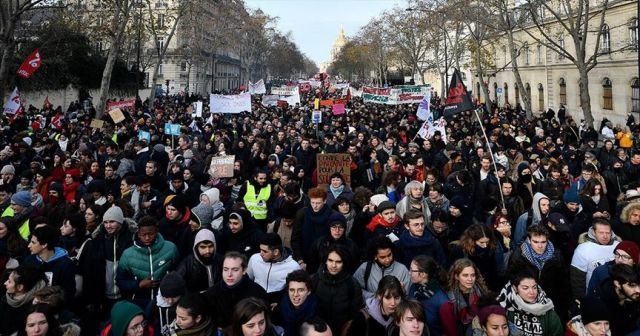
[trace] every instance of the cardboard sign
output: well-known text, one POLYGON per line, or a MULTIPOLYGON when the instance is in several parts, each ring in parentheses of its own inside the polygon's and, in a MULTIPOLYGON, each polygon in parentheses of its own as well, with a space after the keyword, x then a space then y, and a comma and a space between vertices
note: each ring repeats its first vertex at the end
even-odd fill
POLYGON ((109 114, 112 119, 116 124, 121 122, 125 120, 125 118, 123 112, 119 109, 121 108, 115 108, 109 112, 109 114))
POLYGON ((208 171, 209 175, 213 178, 233 177, 234 173, 233 168, 235 160, 235 155, 224 156, 212 157, 209 170, 208 171))
POLYGON ((352 160, 349 154, 334 153, 332 154, 317 154, 317 181, 319 186, 325 186, 331 183, 330 177, 333 173, 337 172, 341 173, 347 185, 350 185, 350 165, 352 160))
POLYGON ((104 121, 99 119, 92 119, 91 124, 90 122, 90 127, 93 128, 101 129, 103 127, 104 123, 104 121))
POLYGON ((190 106, 191 108, 192 117, 202 117, 203 109, 203 102, 197 101, 199 102, 193 102, 192 106, 190 106))

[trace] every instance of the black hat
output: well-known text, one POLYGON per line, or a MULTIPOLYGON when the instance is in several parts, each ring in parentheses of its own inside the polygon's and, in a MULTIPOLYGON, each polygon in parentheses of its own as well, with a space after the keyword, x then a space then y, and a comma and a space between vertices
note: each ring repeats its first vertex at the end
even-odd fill
POLYGON ((378 214, 379 213, 381 213, 385 210, 390 209, 394 209, 395 211, 395 204, 392 202, 387 200, 380 203, 377 207, 378 214))
POLYGON ((163 297, 172 298, 181 296, 185 294, 185 282, 180 276, 175 273, 169 273, 164 277, 160 283, 160 292, 163 297))
POLYGON ((597 321, 611 321, 612 317, 611 313, 608 309, 606 305, 602 300, 597 297, 593 296, 586 296, 582 301, 580 307, 581 311, 581 315, 582 321, 584 325, 597 321))
POLYGON ((562 214, 558 213, 552 213, 547 218, 548 222, 554 226, 556 232, 570 232, 570 228, 565 218, 562 214))

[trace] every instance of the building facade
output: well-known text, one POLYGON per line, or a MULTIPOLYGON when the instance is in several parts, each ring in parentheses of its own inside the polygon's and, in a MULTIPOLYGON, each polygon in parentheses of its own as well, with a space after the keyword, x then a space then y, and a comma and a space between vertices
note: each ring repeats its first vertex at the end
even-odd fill
MULTIPOLYGON (((480 83, 477 76, 472 76, 472 85, 469 89, 479 101, 484 101, 481 92, 481 85, 488 85, 491 99, 500 106, 522 104, 522 98, 526 93, 531 99, 533 114, 552 109, 556 111, 563 105, 568 113, 578 122, 584 118, 580 105, 579 88, 579 74, 575 65, 557 52, 537 42, 524 31, 515 31, 514 38, 521 42, 518 66, 526 92, 519 92, 516 86, 507 44, 506 37, 498 39, 495 44, 495 69, 504 69, 485 79, 485 83, 480 83)), ((610 1, 601 31, 601 37, 597 64, 589 73, 589 88, 594 125, 599 125, 599 121, 605 117, 624 126, 628 113, 640 113, 640 83, 638 79, 638 20, 636 13, 638 3, 634 1, 610 1)), ((557 44, 565 46, 573 54, 572 41, 569 36, 557 33, 557 44)), ((597 32, 590 32, 587 42, 587 58, 594 52, 597 32)), ((592 20, 591 29, 599 29, 599 16, 592 20)), ((536 34, 536 28, 532 27, 528 32, 536 34)))

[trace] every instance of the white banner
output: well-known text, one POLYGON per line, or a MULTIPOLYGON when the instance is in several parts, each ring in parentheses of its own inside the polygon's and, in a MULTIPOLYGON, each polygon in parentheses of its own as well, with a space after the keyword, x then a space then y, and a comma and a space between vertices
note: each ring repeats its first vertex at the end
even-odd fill
POLYGON ((431 117, 430 106, 431 91, 427 91, 424 95, 423 99, 419 105, 417 111, 417 117, 421 120, 427 120, 431 117))
POLYGON ((203 103, 199 101, 192 103, 192 107, 193 115, 196 117, 202 117, 203 109, 203 103))
POLYGON ((317 88, 321 86, 322 85, 322 81, 317 80, 313 79, 311 79, 309 80, 309 84, 310 84, 312 88, 317 88))
POLYGON ((272 106, 276 106, 279 99, 279 96, 277 95, 263 95, 262 98, 262 105, 266 107, 272 106))
POLYGON ((247 92, 236 95, 224 95, 210 94, 210 111, 213 113, 239 113, 244 111, 249 112, 251 111, 251 94, 247 92))
POLYGON ((299 94, 299 90, 297 85, 293 86, 289 86, 277 87, 271 88, 271 95, 290 96, 298 94, 299 94))
POLYGON ((358 90, 353 87, 351 87, 349 88, 352 96, 355 97, 361 97, 363 92, 362 89, 358 90))
POLYGON ((249 93, 253 95, 254 94, 266 94, 266 88, 263 79, 260 79, 258 82, 254 83, 249 83, 249 93))
POLYGON ((349 83, 338 83, 334 85, 336 89, 345 89, 349 87, 349 83))
POLYGON ((19 92, 16 86, 15 88, 11 94, 8 101, 5 103, 3 111, 4 111, 4 114, 9 114, 13 115, 19 112, 19 111, 21 107, 21 100, 19 92))
POLYGON ((287 102, 290 105, 300 104, 300 95, 296 93, 295 95, 287 96, 280 96, 279 100, 283 100, 287 102))

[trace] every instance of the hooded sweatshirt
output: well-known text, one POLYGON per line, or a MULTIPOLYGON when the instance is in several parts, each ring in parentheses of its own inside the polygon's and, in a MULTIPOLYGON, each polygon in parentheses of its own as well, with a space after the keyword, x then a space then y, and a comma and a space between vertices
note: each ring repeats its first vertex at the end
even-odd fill
POLYGON ((208 229, 200 229, 196 235, 193 246, 193 253, 189 255, 181 262, 176 271, 185 281, 188 292, 201 292, 211 287, 221 279, 221 271, 222 257, 216 251, 210 261, 203 260, 199 254, 197 246, 204 241, 212 242, 217 250, 217 245, 214 233, 208 229))
POLYGON ((65 292, 65 298, 70 302, 75 295, 76 289, 75 281, 76 267, 75 263, 69 258, 67 251, 59 247, 54 247, 54 255, 49 260, 44 261, 37 255, 32 255, 26 258, 23 263, 29 265, 33 265, 40 266, 46 275, 48 284, 51 286, 61 286, 65 292))
POLYGON ((533 196, 533 200, 531 209, 527 211, 520 216, 517 221, 513 239, 515 240, 517 246, 521 244, 526 237, 526 233, 529 226, 538 225, 542 220, 548 216, 550 209, 543 215, 540 209, 540 202, 544 199, 549 200, 549 198, 543 194, 538 192, 533 196))

